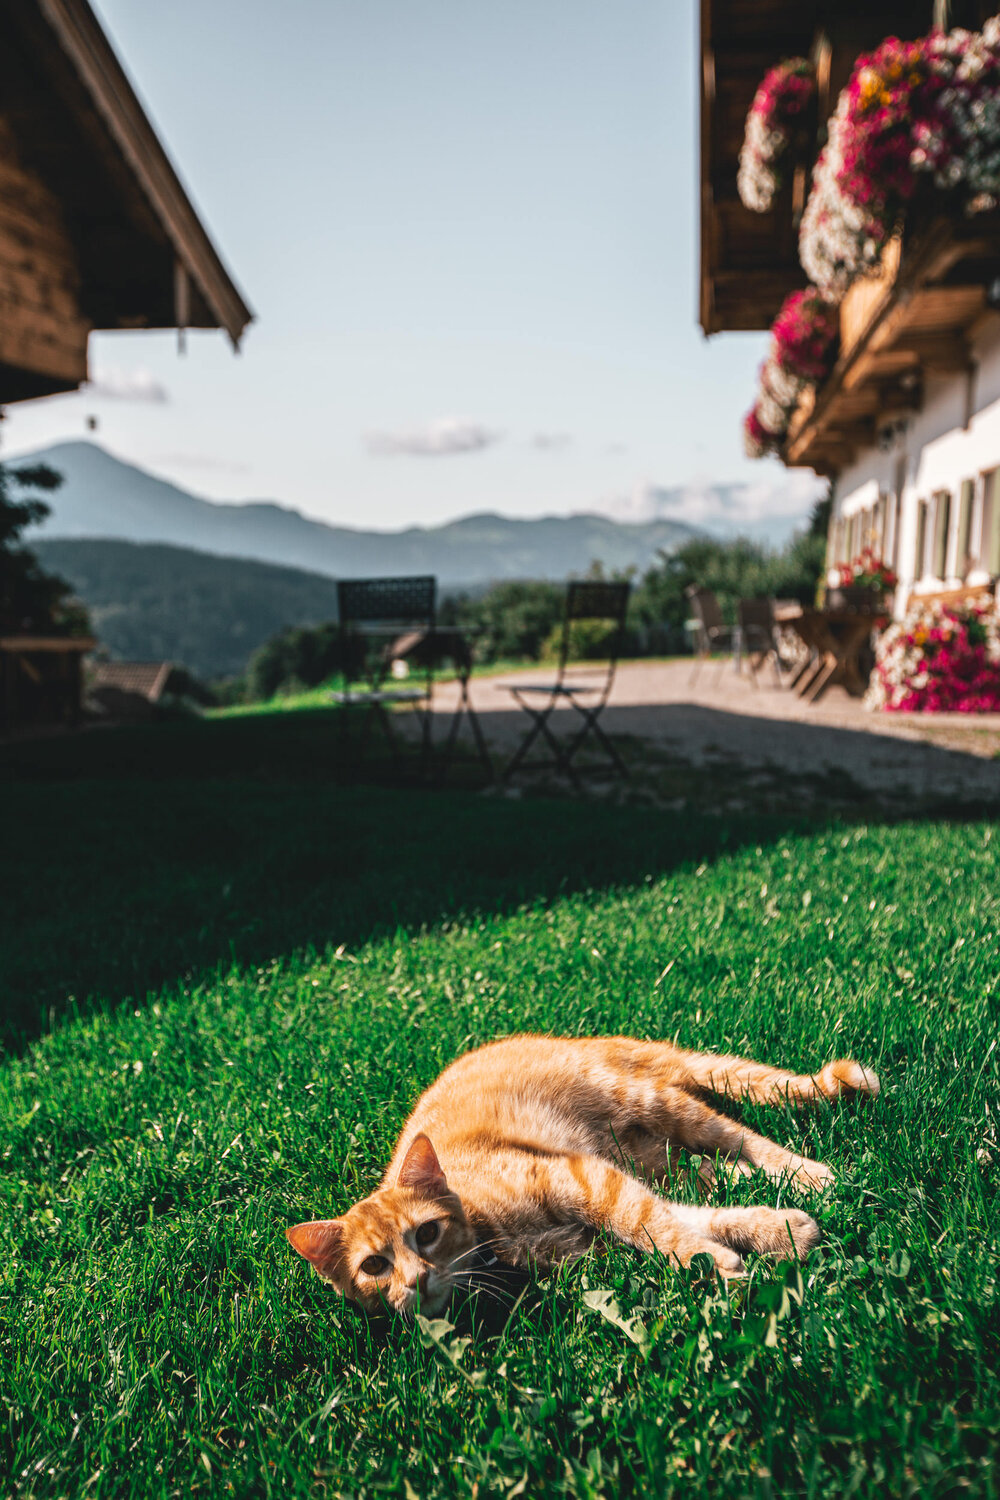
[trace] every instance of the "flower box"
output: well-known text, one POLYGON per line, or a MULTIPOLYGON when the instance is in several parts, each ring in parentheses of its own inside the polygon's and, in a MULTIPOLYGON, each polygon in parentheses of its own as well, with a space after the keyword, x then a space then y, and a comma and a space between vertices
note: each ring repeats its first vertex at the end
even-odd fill
POLYGON ((904 619, 888 626, 877 639, 875 664, 866 696, 866 707, 889 712, 1000 712, 1000 614, 989 592, 949 605, 938 600, 913 599, 904 619))

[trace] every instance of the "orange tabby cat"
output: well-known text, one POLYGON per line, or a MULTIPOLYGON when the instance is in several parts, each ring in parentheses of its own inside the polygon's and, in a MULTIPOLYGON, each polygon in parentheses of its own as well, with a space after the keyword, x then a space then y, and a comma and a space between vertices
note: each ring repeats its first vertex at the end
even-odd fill
MULTIPOLYGON (((671 1175, 680 1149, 725 1158, 730 1169, 746 1173, 758 1168, 769 1178, 817 1191, 833 1180, 830 1168, 792 1153, 711 1108, 704 1100, 711 1093, 766 1103, 804 1103, 879 1092, 878 1077, 855 1061, 831 1061, 814 1076, 799 1076, 739 1058, 684 1051, 670 1043, 626 1038, 572 1039, 528 1035, 492 1043, 453 1062, 415 1104, 380 1187, 340 1218, 299 1224, 285 1231, 292 1245, 336 1289, 371 1313, 385 1308, 437 1317, 456 1286, 473 1279, 482 1260, 543 1268, 584 1251, 599 1230, 685 1266, 697 1254, 708 1254, 723 1277, 742 1273, 741 1250, 805 1256, 819 1238, 815 1220, 798 1209, 694 1206, 666 1201, 647 1186, 671 1175)), ((706 1185, 714 1174, 707 1158, 699 1174, 706 1185)))

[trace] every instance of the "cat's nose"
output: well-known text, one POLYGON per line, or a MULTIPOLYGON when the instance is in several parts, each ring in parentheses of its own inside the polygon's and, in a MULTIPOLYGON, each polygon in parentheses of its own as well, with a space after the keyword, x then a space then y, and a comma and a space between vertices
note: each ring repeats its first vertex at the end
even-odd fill
POLYGON ((412 1296, 418 1293, 422 1300, 426 1295, 429 1274, 429 1270, 422 1270, 408 1276, 405 1283, 407 1292, 412 1296))

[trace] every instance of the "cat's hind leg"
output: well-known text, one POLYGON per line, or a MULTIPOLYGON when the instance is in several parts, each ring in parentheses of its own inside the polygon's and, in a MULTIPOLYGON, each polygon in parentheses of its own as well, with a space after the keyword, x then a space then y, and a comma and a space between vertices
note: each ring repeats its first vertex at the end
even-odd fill
POLYGON ((699 1098, 680 1088, 667 1088, 648 1109, 641 1123, 647 1132, 663 1135, 670 1143, 713 1157, 719 1155, 760 1170, 774 1181, 790 1180, 807 1189, 819 1190, 833 1182, 833 1172, 825 1165, 800 1156, 757 1134, 744 1125, 712 1109, 699 1098))
POLYGON ((680 1055, 688 1072, 698 1088, 722 1097, 746 1099, 765 1105, 787 1103, 797 1106, 834 1101, 838 1098, 861 1099, 876 1097, 881 1087, 875 1070, 850 1059, 838 1059, 828 1063, 813 1075, 801 1075, 735 1056, 682 1051, 680 1055))
POLYGON ((646 1181, 670 1190, 693 1179, 700 1196, 704 1197, 717 1187, 720 1177, 751 1176, 755 1169, 748 1160, 727 1157, 714 1159, 701 1152, 695 1169, 684 1165, 682 1148, 672 1144, 661 1135, 640 1128, 624 1131, 615 1139, 612 1157, 624 1170, 634 1173, 646 1181))

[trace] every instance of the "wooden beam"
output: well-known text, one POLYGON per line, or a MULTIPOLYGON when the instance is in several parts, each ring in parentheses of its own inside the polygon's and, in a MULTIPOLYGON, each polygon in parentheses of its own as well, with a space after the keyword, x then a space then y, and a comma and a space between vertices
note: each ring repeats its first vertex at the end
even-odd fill
POLYGON ((922 368, 932 373, 956 373, 969 369, 971 356, 967 341, 961 332, 954 330, 934 332, 904 330, 897 338, 892 353, 913 354, 922 368))

